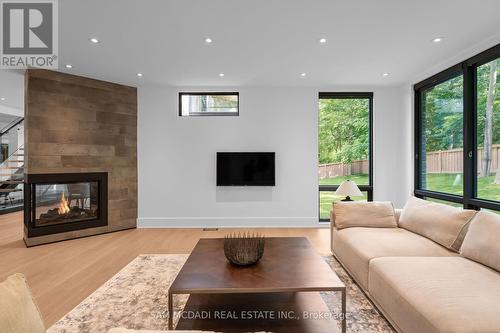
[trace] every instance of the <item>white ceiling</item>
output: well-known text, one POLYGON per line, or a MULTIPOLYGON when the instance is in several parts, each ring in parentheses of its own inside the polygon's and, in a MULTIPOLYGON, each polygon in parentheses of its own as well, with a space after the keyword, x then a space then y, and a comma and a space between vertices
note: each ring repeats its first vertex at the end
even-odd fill
POLYGON ((133 85, 149 82, 180 86, 283 85, 341 85, 350 86, 393 85, 409 81, 423 71, 492 36, 500 34, 500 0, 291 0, 106 0, 61 0, 60 5, 60 66, 69 63, 75 66, 72 72, 133 85), (103 42, 93 46, 88 40, 93 35, 103 42), (439 45, 431 42, 436 35, 446 38, 439 45), (325 46, 317 41, 323 36, 329 40, 325 46), (203 42, 208 35, 214 42, 209 46, 203 42), (135 77, 136 72, 144 73, 142 80, 135 77), (388 78, 381 77, 384 72, 392 73, 388 78), (299 77, 301 72, 307 72, 306 78, 299 77), (217 75, 222 72, 226 74, 222 79, 217 75))
MULTIPOLYGON (((396 85, 411 82, 452 59, 462 60, 460 54, 479 45, 491 46, 500 42, 500 0, 302 0, 147 0, 59 0, 60 71, 136 86, 149 83, 191 87, 244 86, 342 86, 346 87, 396 85), (437 45, 431 40, 439 35, 445 38, 437 45), (102 43, 91 44, 88 37, 97 37, 102 43), (325 46, 318 43, 321 37, 329 39, 325 46), (206 45, 204 37, 211 37, 214 43, 206 45), (70 71, 63 66, 68 63, 74 66, 70 71), (135 76, 138 71, 145 75, 141 78, 135 76), (383 77, 383 72, 389 72, 391 76, 383 77), (307 73, 306 77, 299 76, 303 72, 307 73), (226 74, 222 79, 218 73, 226 74)), ((5 76, 0 72, 0 80, 5 76)))

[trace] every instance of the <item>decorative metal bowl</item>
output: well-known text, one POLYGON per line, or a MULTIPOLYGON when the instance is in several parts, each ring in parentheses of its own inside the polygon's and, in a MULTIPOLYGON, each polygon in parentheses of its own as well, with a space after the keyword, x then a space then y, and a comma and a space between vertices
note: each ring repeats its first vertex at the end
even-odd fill
POLYGON ((225 236, 224 243, 224 252, 226 257, 232 264, 240 266, 248 266, 257 263, 262 257, 264 252, 265 240, 264 235, 247 233, 239 234, 234 233, 225 236))

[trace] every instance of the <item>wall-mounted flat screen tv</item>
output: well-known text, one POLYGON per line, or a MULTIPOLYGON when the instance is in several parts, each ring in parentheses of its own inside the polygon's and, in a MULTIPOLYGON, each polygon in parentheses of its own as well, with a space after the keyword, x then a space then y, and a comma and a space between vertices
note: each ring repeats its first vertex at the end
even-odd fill
POLYGON ((275 152, 217 152, 217 186, 275 186, 275 152))

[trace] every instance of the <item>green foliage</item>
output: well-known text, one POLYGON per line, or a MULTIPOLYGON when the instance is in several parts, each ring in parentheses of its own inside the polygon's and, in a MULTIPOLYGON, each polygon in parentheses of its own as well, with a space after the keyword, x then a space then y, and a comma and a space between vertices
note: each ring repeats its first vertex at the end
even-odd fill
MULTIPOLYGON (((477 93, 478 97, 477 108, 478 112, 477 119, 478 126, 477 131, 478 146, 483 146, 484 138, 484 129, 486 114, 486 107, 489 84, 490 67, 488 63, 478 67, 477 72, 477 93)), ((495 99, 493 106, 493 119, 492 144, 500 144, 500 71, 497 67, 497 81, 495 99)), ((500 60, 497 60, 497 66, 500 65, 500 60)))
POLYGON ((369 99, 320 99, 319 106, 319 161, 321 164, 328 163, 339 163, 337 162, 349 163, 355 160, 359 160, 366 159, 368 155, 369 143, 369 99))
MULTIPOLYGON (((464 112, 463 103, 463 77, 459 76, 440 84, 424 92, 422 97, 424 129, 424 136, 425 148, 427 152, 434 151, 445 150, 463 147, 463 116, 464 112)), ((488 63, 477 68, 477 108, 478 112, 477 123, 477 133, 478 147, 482 147, 484 140, 484 129, 490 69, 488 63)), ((497 79, 496 94, 493 111, 493 136, 492 140, 493 144, 500 144, 500 78, 497 79)), ((497 70, 497 75, 500 75, 500 71, 497 70)))
POLYGON ((237 98, 233 95, 209 95, 208 100, 208 106, 212 108, 233 108, 237 107, 237 98))
POLYGON ((445 150, 463 147, 463 133, 462 129, 463 123, 463 76, 457 77, 442 83, 428 90, 424 91, 422 98, 424 129, 423 134, 425 138, 426 151, 432 151, 445 150))
MULTIPOLYGON (((456 179, 457 174, 449 174, 443 173, 441 174, 426 174, 427 182, 427 189, 451 194, 460 195, 464 194, 463 193, 462 183, 457 184, 453 181, 456 179)), ((495 177, 495 175, 485 177, 477 177, 477 189, 479 198, 496 201, 500 201, 500 185, 492 184, 495 177)))
MULTIPOLYGON (((426 175, 428 187, 426 188, 441 192, 459 195, 462 195, 462 185, 454 182, 456 178, 457 174, 430 174, 426 175)), ((478 197, 489 200, 500 201, 500 185, 493 184, 494 175, 487 177, 478 177, 478 197)), ((332 206, 332 202, 337 201, 345 197, 335 195, 334 192, 320 192, 320 217, 325 219, 329 218, 330 211, 332 206)), ((348 179, 355 180, 357 184, 368 184, 368 175, 361 175, 338 177, 328 178, 320 180, 320 184, 323 185, 340 184, 343 180, 348 179)), ((366 200, 366 192, 363 192, 364 196, 362 197, 353 197, 352 200, 366 200)), ((461 206, 463 204, 457 204, 446 202, 444 202, 452 205, 461 206)), ((436 200, 428 198, 428 200, 434 201, 436 200)), ((500 213, 498 210, 496 213, 500 213)))
MULTIPOLYGON (((319 104, 319 163, 349 163, 353 161, 367 159, 369 152, 369 101, 365 99, 320 99, 319 104)), ((463 98, 463 76, 458 76, 435 86, 422 94, 423 118, 423 140, 426 152, 463 148, 463 119, 464 115, 463 98)), ((489 64, 485 64, 477 68, 477 133, 478 147, 482 147, 484 140, 484 129, 490 70, 489 64)), ((500 76, 497 80, 496 97, 493 107, 493 144, 500 144, 500 76)), ((500 75, 500 70, 497 69, 497 75, 500 75)))

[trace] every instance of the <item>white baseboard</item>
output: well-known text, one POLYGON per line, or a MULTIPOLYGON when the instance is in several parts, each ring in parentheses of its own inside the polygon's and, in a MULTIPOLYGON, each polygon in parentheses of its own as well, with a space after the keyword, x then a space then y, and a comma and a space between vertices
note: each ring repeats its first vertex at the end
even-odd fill
POLYGON ((254 227, 261 228, 316 228, 329 227, 329 223, 320 223, 317 217, 160 217, 156 218, 137 218, 137 228, 250 228, 254 227))

